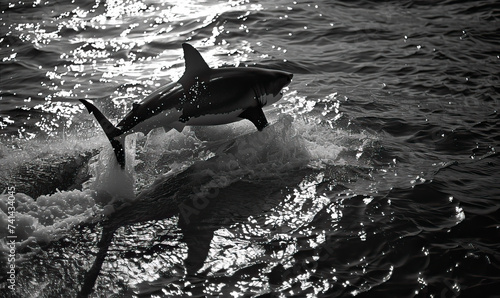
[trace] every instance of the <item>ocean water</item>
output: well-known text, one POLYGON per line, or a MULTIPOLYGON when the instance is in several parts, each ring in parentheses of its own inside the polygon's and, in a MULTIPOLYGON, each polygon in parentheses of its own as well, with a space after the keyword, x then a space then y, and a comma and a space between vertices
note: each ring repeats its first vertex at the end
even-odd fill
POLYGON ((0 297, 201 297, 210 296, 233 297, 500 297, 500 114, 500 7, 496 1, 234 1, 85 0, 79 1, 3 1, 0 5, 0 108, 0 297), (128 138, 128 172, 117 170, 107 139, 78 99, 92 100, 116 124, 133 105, 160 86, 178 80, 184 71, 182 42, 196 46, 211 67, 254 66, 291 71, 295 76, 279 102, 264 110, 271 125, 259 133, 248 120, 217 127, 192 127, 180 132, 153 131, 150 135, 128 138))

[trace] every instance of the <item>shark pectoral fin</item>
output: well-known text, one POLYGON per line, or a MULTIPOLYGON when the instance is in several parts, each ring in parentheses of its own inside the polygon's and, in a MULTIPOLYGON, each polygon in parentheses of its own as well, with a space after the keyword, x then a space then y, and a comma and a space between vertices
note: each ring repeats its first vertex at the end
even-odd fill
POLYGON ((186 125, 187 124, 177 121, 176 121, 172 123, 171 122, 170 126, 175 129, 179 132, 182 132, 184 128, 186 125))
POLYGON ((267 120, 263 111, 261 107, 250 107, 252 108, 248 108, 242 112, 239 116, 241 118, 247 119, 251 121, 256 127, 259 131, 262 131, 268 124, 267 120))

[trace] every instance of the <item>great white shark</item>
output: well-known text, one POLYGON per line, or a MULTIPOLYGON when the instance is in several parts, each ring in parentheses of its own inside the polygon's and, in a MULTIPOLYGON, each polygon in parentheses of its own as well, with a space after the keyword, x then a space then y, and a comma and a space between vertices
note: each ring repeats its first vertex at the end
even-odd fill
POLYGON ((250 120, 260 132, 269 124, 262 109, 265 105, 276 103, 282 96, 282 89, 291 82, 293 74, 283 71, 252 67, 236 67, 210 68, 198 51, 191 45, 184 42, 183 46, 185 65, 185 71, 183 75, 178 81, 161 87, 150 94, 140 103, 134 103, 131 111, 115 126, 104 116, 96 106, 84 99, 80 99, 90 113, 94 115, 106 134, 113 148, 117 160, 121 167, 125 168, 125 153, 123 144, 127 135, 139 132, 146 134, 153 129, 162 127, 167 131, 173 128, 181 132, 185 126, 194 126, 217 125, 230 123, 245 119, 250 120))

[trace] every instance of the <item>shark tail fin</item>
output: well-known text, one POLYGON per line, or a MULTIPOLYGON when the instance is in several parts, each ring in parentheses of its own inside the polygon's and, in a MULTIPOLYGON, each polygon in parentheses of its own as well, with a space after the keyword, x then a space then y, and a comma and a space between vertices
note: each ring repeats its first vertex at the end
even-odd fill
POLYGON ((114 139, 118 136, 122 135, 122 131, 113 125, 102 113, 98 108, 91 103, 84 99, 79 100, 84 104, 87 109, 89 113, 93 114, 98 122, 101 126, 109 140, 113 148, 116 158, 122 169, 125 168, 125 152, 123 144, 124 138, 114 139))

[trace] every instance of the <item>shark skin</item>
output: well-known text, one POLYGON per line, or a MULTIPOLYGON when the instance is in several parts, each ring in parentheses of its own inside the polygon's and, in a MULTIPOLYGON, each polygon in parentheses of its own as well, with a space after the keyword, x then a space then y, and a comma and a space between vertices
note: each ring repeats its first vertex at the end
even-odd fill
POLYGON ((210 68, 196 49, 185 42, 183 46, 185 65, 185 72, 178 82, 171 83, 161 87, 150 94, 140 103, 134 103, 131 111, 115 126, 89 101, 80 99, 90 113, 94 115, 110 141, 119 164, 125 168, 125 154, 123 144, 127 135, 140 132, 146 134, 153 129, 162 127, 167 131, 173 129, 180 131, 186 126, 198 126, 227 124, 244 119, 250 120, 260 132, 268 123, 262 108, 278 101, 282 96, 282 88, 286 86, 291 82, 293 74, 283 71, 252 67, 231 67, 214 69, 210 68))

